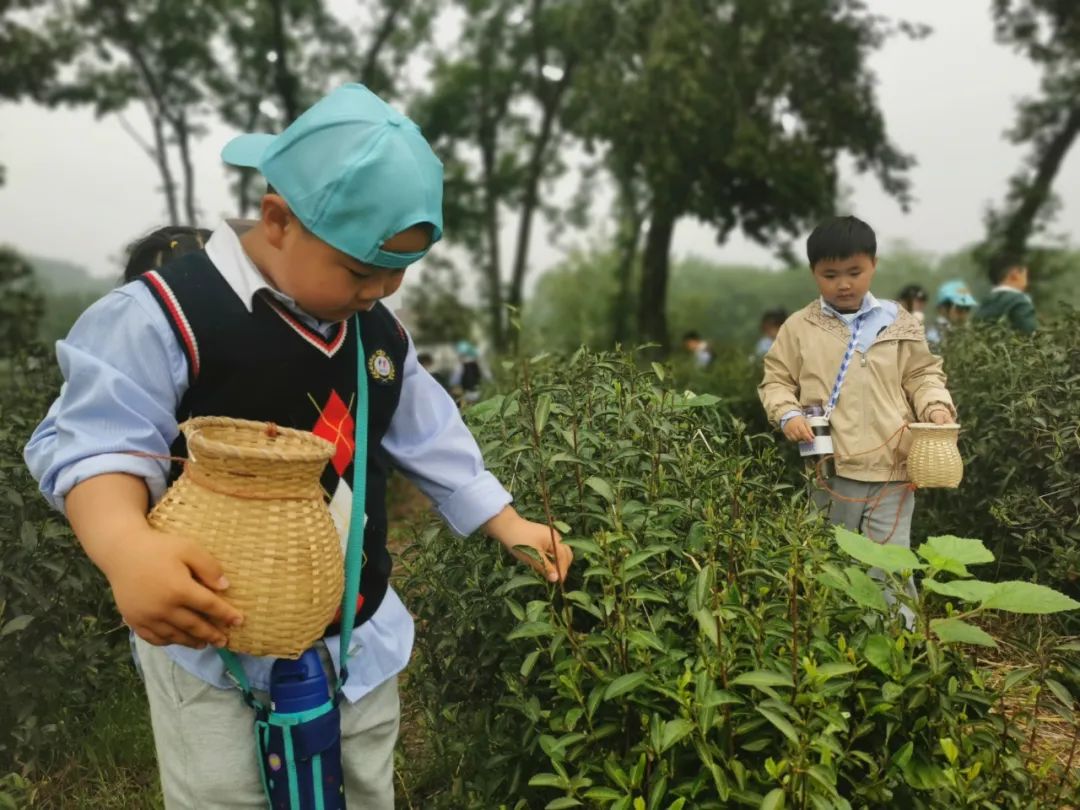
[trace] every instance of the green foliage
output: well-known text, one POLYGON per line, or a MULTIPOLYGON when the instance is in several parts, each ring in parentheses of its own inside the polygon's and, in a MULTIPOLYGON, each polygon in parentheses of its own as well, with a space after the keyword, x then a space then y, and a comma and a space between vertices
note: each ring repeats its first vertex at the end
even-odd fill
POLYGON ((44 300, 34 277, 32 267, 24 258, 8 247, 0 246, 0 358, 12 358, 21 353, 36 337, 39 320, 44 312, 44 300))
MULTIPOLYGON (((553 518, 577 556, 564 588, 546 584, 474 538, 460 539, 433 528, 410 552, 405 590, 421 621, 412 688, 419 691, 446 789, 434 807, 660 808, 783 807, 1053 807, 1038 796, 1020 748, 1020 729, 990 709, 1000 697, 953 639, 984 640, 957 615, 930 613, 945 602, 934 594, 915 604, 920 623, 908 632, 870 576, 840 550, 801 490, 785 484, 786 464, 770 437, 750 435, 710 397, 666 390, 664 368, 641 370, 635 358, 581 351, 568 360, 540 356, 517 367, 515 390, 475 406, 468 413, 492 469, 509 486, 522 513, 553 518)), ((940 580, 985 559, 985 550, 954 538, 939 538, 886 564, 895 569, 922 569, 940 580)), ((877 565, 885 550, 848 539, 844 544, 877 565)))
POLYGON ((928 491, 920 496, 916 533, 924 535, 943 525, 962 535, 983 537, 998 559, 997 576, 1029 579, 1061 589, 1074 598, 1080 598, 1080 412, 1080 312, 1072 311, 1027 339, 1002 328, 974 327, 953 334, 947 343, 945 358, 950 388, 958 404, 962 429, 959 444, 965 463, 965 478, 959 489, 928 491))
POLYGON ((5 540, 0 546, 0 670, 4 675, 4 700, 0 702, 0 773, 35 770, 46 755, 63 743, 66 734, 81 728, 91 709, 114 681, 128 654, 126 637, 102 577, 80 549, 65 521, 46 504, 23 462, 21 450, 60 386, 51 358, 32 343, 23 343, 17 352, 5 347, 6 374, 0 381, 0 526, 4 526, 5 540))

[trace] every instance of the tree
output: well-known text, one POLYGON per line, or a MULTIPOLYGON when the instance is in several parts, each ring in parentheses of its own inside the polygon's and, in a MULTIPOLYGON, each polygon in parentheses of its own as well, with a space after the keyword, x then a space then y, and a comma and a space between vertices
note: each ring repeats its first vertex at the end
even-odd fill
POLYGON ((201 132, 206 77, 218 69, 213 50, 222 0, 187 0, 177 3, 148 0, 88 0, 72 4, 56 1, 59 16, 66 14, 83 37, 74 78, 65 82, 47 96, 51 103, 90 104, 98 116, 115 114, 159 170, 170 222, 181 222, 181 194, 184 217, 189 224, 195 224, 197 213, 194 169, 190 142, 201 132), (143 105, 151 124, 152 137, 148 141, 122 115, 133 102, 143 105), (181 180, 176 178, 171 149, 175 149, 180 164, 181 180))
MULTIPOLYGON (((55 84, 59 68, 73 57, 78 37, 65 20, 49 13, 46 0, 0 0, 0 100, 18 100, 25 97, 41 100, 55 84)), ((4 181, 4 168, 0 164, 0 187, 4 181)))
POLYGON ((838 186, 838 157, 851 154, 859 171, 873 171, 890 194, 906 205, 909 187, 904 174, 913 162, 889 141, 874 90, 874 77, 866 63, 868 54, 895 30, 918 35, 919 30, 905 25, 895 27, 867 11, 860 0, 803 0, 787 3, 763 3, 756 0, 613 0, 588 4, 590 19, 582 25, 590 31, 607 31, 603 47, 579 70, 572 104, 582 112, 578 125, 583 136, 606 147, 619 172, 646 191, 647 221, 638 310, 638 337, 666 346, 669 338, 665 310, 672 233, 679 218, 690 214, 715 226, 721 241, 736 227, 757 242, 781 246, 817 219, 833 212, 838 186))
POLYGON ((36 340, 40 321, 44 313, 44 298, 36 282, 32 267, 24 258, 8 247, 0 246, 0 358, 11 358, 16 356, 36 340))
MULTIPOLYGON (((223 121, 242 132, 282 130, 336 83, 356 80, 389 99, 399 94, 398 76, 412 51, 429 38, 436 0, 383 0, 364 5, 370 20, 354 30, 332 14, 321 0, 271 0, 257 3, 235 0, 222 7, 224 37, 221 70, 208 79, 214 95, 213 103, 223 121)), ((240 212, 247 212, 253 200, 251 170, 237 170, 235 186, 240 212)))
POLYGON ((495 349, 505 349, 513 338, 507 327, 506 305, 522 308, 533 226, 538 212, 552 213, 541 204, 541 185, 566 171, 558 149, 566 138, 566 95, 588 44, 578 24, 583 4, 532 0, 461 1, 466 13, 458 53, 437 57, 432 73, 434 88, 417 106, 418 121, 444 159, 447 168, 446 217, 448 226, 467 242, 481 272, 490 336, 495 349), (516 211, 518 219, 508 280, 504 278, 501 232, 506 211, 516 211))
POLYGON ((471 338, 475 315, 473 309, 461 301, 461 275, 451 262, 438 260, 434 255, 425 259, 418 279, 408 285, 405 292, 405 307, 411 316, 413 337, 418 344, 448 343, 471 338))
POLYGON ((1080 5, 1073 0, 994 0, 993 11, 997 40, 1021 52, 1043 69, 1039 97, 1023 99, 1019 104, 1016 124, 1008 134, 1014 143, 1029 145, 1029 157, 1011 180, 1004 204, 1000 210, 991 209, 987 217, 988 235, 983 254, 1023 255, 1031 237, 1046 227, 1054 212, 1053 182, 1069 151, 1080 135, 1080 5))

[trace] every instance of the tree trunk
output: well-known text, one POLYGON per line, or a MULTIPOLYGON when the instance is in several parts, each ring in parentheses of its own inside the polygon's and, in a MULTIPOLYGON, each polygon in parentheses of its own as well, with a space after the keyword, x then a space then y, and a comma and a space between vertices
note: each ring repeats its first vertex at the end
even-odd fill
POLYGON ((494 127, 482 126, 480 141, 481 146, 484 195, 484 209, 487 256, 485 264, 490 322, 490 331, 493 347, 498 352, 504 350, 506 343, 502 294, 498 201, 498 193, 495 187, 496 148, 494 127))
POLYGON ((180 154, 184 179, 184 199, 187 224, 192 227, 197 226, 197 211, 195 191, 195 174, 190 149, 190 133, 185 114, 181 113, 172 124, 180 154))
POLYGON ((1049 198, 1053 182, 1067 153, 1080 132, 1080 106, 1075 106, 1061 128, 1047 144, 1045 150, 1037 159, 1035 175, 1025 189, 1017 207, 1007 220, 1003 229, 1002 248, 1009 255, 1019 256, 1023 254, 1038 214, 1049 198))
POLYGON ((175 180, 172 173, 164 130, 164 121, 161 114, 151 102, 146 105, 151 119, 154 136, 154 156, 162 181, 162 189, 166 199, 170 226, 180 224, 180 219, 175 180))
POLYGON ((367 87, 372 85, 380 54, 396 28, 397 18, 408 4, 408 0, 393 0, 382 21, 374 37, 366 55, 363 66, 359 73, 358 80, 367 87))
POLYGON ((297 96, 297 83, 289 68, 288 61, 288 41, 286 35, 285 11, 282 0, 272 0, 271 4, 274 48, 277 57, 274 67, 275 87, 282 104, 286 125, 292 123, 300 114, 297 96))
POLYGON ((642 342, 659 344, 661 351, 666 353, 669 346, 669 339, 666 314, 666 297, 669 268, 670 248, 676 217, 673 209, 665 206, 653 205, 643 258, 641 292, 638 309, 638 322, 639 338, 642 342))
POLYGON ((638 252, 643 220, 631 181, 619 180, 619 189, 618 212, 619 226, 616 238, 617 264, 616 270, 618 287, 612 314, 612 334, 614 342, 618 344, 626 344, 630 337, 630 329, 633 271, 638 252))

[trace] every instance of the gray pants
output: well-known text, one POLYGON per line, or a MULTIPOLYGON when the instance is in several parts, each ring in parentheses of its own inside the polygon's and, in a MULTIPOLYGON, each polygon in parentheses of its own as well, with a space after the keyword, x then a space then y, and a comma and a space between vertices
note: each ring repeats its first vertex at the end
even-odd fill
MULTIPOLYGON (((260 779, 253 727, 254 712, 244 704, 238 689, 222 690, 195 677, 173 662, 163 650, 137 639, 136 645, 146 684, 166 810, 238 810, 242 808, 265 810, 267 803, 260 779)), ((400 713, 396 676, 354 704, 341 702, 341 746, 347 806, 366 810, 393 810, 394 749, 398 732, 400 713)), ((261 701, 267 701, 266 693, 255 692, 261 701)))
MULTIPOLYGON (((816 487, 812 494, 813 502, 821 509, 828 509, 828 518, 831 523, 861 534, 877 542, 910 547, 911 543, 910 534, 916 495, 901 482, 864 482, 835 476, 827 482, 832 493, 816 487)), ((909 629, 913 627, 914 615, 905 605, 899 609, 909 629)), ((884 573, 879 569, 870 569, 869 574, 876 579, 884 579, 884 573)), ((915 595, 914 583, 910 578, 905 589, 911 597, 915 595)), ((891 604, 896 601, 891 589, 885 588, 886 600, 891 604)))

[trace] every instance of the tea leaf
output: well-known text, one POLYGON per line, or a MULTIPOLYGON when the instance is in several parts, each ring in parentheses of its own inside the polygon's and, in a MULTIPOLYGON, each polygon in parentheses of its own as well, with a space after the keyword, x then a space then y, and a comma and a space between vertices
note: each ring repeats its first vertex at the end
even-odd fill
POLYGON ((903 571, 924 569, 925 565, 919 562, 915 554, 908 549, 897 545, 879 544, 868 538, 850 531, 837 525, 834 529, 837 542, 841 549, 859 561, 890 573, 899 573, 903 571))
POLYGON ((780 788, 775 788, 766 795, 759 806, 759 810, 782 810, 785 806, 785 792, 780 788))
POLYGON ((996 648, 997 644, 993 638, 981 628, 959 619, 933 619, 930 624, 931 629, 943 643, 964 643, 996 648))
POLYGON ((584 798, 596 801, 614 801, 623 798, 624 794, 611 788, 605 787, 592 787, 583 794, 584 798))
POLYGON ((683 739, 693 731, 695 727, 694 723, 685 719, 676 719, 664 723, 661 739, 660 752, 661 754, 683 739))
POLYGON ((793 725, 785 718, 773 709, 757 706, 756 710, 762 715, 779 730, 790 740, 794 743, 799 744, 798 734, 793 725))
POLYGON ((1075 699, 1067 687, 1058 680, 1047 678, 1045 682, 1047 686, 1064 706, 1071 708, 1075 704, 1075 699))
POLYGON ((527 655, 523 661, 520 670, 520 675, 524 678, 528 678, 528 677, 535 666, 540 654, 540 650, 534 650, 527 655))
POLYGON ((514 640, 554 635, 555 629, 547 622, 532 621, 523 623, 519 625, 507 636, 507 640, 514 640))
POLYGON ((584 484, 595 491, 611 504, 615 499, 613 491, 609 483, 603 479, 593 476, 585 479, 584 484))
POLYGON ((552 396, 546 392, 538 396, 535 412, 535 429, 537 434, 542 434, 543 430, 547 423, 552 407, 552 396))
POLYGON ((652 632, 636 629, 632 629, 627 634, 627 638, 631 645, 642 647, 649 647, 661 653, 666 652, 666 649, 656 635, 652 632))
POLYGON ((889 638, 879 634, 868 636, 863 651, 866 660, 886 675, 893 675, 892 653, 893 645, 889 638))
POLYGON ((823 680, 827 680, 856 672, 859 670, 855 665, 845 662, 828 662, 817 667, 817 675, 823 680))
POLYGON ((745 673, 734 678, 729 683, 734 686, 775 687, 793 687, 792 678, 773 671, 759 670, 745 673))
POLYGON ((545 810, 566 810, 566 808, 570 808, 582 806, 582 802, 575 798, 571 797, 562 797, 551 801, 545 806, 545 810))
POLYGON ((1058 612, 1080 608, 1080 603, 1064 594, 1042 585, 1020 581, 998 582, 980 606, 987 609, 994 609, 1026 614, 1044 614, 1058 612))
POLYGON ((566 778, 553 773, 540 773, 532 776, 528 783, 532 787, 550 787, 562 789, 567 789, 570 781, 566 778))
POLYGON ((648 673, 640 671, 636 671, 619 677, 610 683, 604 691, 603 696, 605 700, 611 699, 620 696, 636 689, 642 685, 649 677, 648 673))
POLYGON ((10 634, 24 630, 30 623, 34 621, 35 616, 28 614, 24 614, 13 619, 4 624, 2 629, 0 629, 0 638, 10 634))
POLYGON ((651 366, 659 381, 664 381, 665 377, 665 373, 664 369, 662 365, 656 362, 652 362, 651 366))

